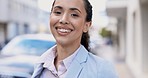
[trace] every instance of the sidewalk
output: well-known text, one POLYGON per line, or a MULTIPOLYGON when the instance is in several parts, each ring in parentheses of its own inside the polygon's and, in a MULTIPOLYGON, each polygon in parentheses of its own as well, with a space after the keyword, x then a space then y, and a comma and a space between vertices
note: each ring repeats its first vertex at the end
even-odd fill
POLYGON ((100 57, 104 58, 104 59, 108 60, 114 64, 115 64, 115 67, 117 72, 119 76, 119 78, 134 78, 131 73, 127 66, 126 66, 125 62, 115 57, 118 55, 116 55, 116 51, 112 46, 104 45, 102 46, 98 47, 100 48, 96 48, 97 50, 96 49, 97 53, 96 54, 100 57))

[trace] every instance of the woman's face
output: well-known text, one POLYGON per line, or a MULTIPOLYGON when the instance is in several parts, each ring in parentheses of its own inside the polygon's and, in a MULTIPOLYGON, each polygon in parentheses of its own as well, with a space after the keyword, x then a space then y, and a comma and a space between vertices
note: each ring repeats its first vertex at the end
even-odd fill
POLYGON ((81 38, 83 32, 87 32, 89 27, 91 23, 90 22, 86 22, 86 13, 83 0, 56 0, 56 1, 52 8, 53 8, 51 13, 50 20, 50 27, 51 31, 55 38, 57 42, 57 44, 64 45, 80 44, 81 38))

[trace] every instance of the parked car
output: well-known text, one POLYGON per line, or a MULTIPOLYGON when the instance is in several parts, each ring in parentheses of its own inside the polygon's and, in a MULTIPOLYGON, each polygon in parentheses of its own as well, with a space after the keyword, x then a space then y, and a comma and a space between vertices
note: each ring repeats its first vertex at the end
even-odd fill
POLYGON ((34 68, 34 66, 37 60, 41 54, 42 54, 51 47, 55 45, 56 44, 55 40, 52 35, 42 34, 26 34, 28 35, 24 35, 18 36, 13 39, 1 50, 0 59, 0 78, 30 78, 33 72, 34 68))

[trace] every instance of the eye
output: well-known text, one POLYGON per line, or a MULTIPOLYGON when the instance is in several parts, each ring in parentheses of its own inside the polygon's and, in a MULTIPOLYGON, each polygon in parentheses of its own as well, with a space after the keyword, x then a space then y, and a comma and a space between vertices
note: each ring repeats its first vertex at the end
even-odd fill
POLYGON ((59 15, 62 13, 59 11, 55 11, 54 14, 59 15))
POLYGON ((71 14, 71 16, 75 17, 79 17, 79 15, 77 14, 71 14))

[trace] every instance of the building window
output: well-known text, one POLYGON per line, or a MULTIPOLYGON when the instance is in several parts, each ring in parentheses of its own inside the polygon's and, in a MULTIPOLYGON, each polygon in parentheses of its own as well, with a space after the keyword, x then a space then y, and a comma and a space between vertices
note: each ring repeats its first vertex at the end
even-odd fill
POLYGON ((26 34, 30 33, 29 26, 28 24, 24 24, 24 33, 26 34))

